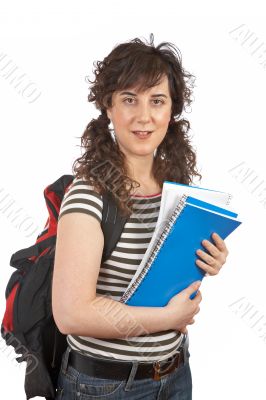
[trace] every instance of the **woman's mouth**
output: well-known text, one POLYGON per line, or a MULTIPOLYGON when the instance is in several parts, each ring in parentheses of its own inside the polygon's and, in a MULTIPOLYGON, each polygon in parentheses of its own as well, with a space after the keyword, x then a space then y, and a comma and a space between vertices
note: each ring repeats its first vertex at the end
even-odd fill
POLYGON ((152 132, 153 131, 132 131, 134 135, 138 137, 140 139, 145 139, 151 136, 152 132))

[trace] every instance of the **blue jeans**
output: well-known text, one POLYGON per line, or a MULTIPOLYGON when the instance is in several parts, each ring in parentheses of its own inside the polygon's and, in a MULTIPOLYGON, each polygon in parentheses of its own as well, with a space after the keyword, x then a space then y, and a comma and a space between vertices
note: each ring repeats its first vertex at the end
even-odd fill
POLYGON ((132 370, 127 380, 119 380, 98 378, 81 373, 71 366, 67 364, 67 354, 68 350, 64 353, 62 361, 60 373, 58 378, 56 400, 116 400, 123 399, 136 400, 140 399, 161 400, 192 400, 192 379, 189 361, 190 352, 186 349, 185 363, 171 373, 156 381, 151 378, 134 380, 134 373, 138 364, 137 361, 132 362, 132 370))

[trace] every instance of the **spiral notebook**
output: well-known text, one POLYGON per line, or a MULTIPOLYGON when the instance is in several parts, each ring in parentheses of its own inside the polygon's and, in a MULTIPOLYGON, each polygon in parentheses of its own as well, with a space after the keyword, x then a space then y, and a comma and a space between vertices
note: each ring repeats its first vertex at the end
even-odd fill
POLYGON ((230 210, 231 208, 231 201, 233 197, 230 193, 220 191, 196 186, 181 184, 176 182, 164 181, 161 199, 160 209, 156 225, 151 239, 147 249, 132 279, 135 280, 144 267, 155 244, 159 238, 161 233, 173 212, 178 202, 184 193, 188 195, 220 207, 224 207, 230 210))
MULTIPOLYGON (((132 306, 165 306, 171 298, 195 281, 204 279, 205 271, 198 267, 195 262, 198 257, 195 251, 200 248, 204 251, 207 251, 201 243, 202 240, 207 239, 213 243, 214 242, 210 235, 215 231, 224 239, 234 231, 242 222, 237 219, 238 214, 226 209, 198 199, 194 197, 183 194, 177 204, 160 234, 155 242, 143 267, 133 278, 128 287, 119 301, 132 306)), ((193 299, 197 292, 195 292, 189 297, 193 299)))

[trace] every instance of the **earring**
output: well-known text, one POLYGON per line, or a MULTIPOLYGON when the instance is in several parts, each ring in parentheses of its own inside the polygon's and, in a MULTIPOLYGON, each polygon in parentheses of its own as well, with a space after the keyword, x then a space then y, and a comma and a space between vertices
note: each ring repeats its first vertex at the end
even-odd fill
POLYGON ((107 125, 109 125, 109 129, 113 131, 114 129, 112 121, 110 120, 109 124, 107 125))
POLYGON ((109 126, 111 127, 108 127, 109 130, 112 138, 115 144, 116 142, 117 144, 116 137, 112 121, 110 121, 109 126))

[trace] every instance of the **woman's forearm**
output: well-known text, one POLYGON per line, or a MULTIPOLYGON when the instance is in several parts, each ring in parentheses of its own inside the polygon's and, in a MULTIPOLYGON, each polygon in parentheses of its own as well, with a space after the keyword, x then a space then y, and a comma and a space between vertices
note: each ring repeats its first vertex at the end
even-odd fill
POLYGON ((141 307, 129 306, 104 296, 98 296, 89 304, 78 308, 69 320, 69 324, 64 329, 64 334, 72 334, 80 336, 88 336, 98 338, 124 338, 134 336, 138 336, 166 330, 171 329, 171 319, 165 307, 141 307))

